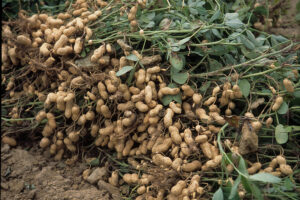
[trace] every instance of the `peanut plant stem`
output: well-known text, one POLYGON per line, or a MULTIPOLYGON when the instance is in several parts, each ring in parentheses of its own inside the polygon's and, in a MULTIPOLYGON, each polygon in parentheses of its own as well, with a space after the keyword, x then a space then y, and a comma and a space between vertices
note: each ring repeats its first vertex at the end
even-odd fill
POLYGON ((265 71, 252 74, 251 74, 244 76, 240 77, 243 78, 248 78, 252 77, 259 76, 266 74, 270 72, 275 71, 279 69, 281 69, 281 67, 275 67, 277 68, 270 69, 265 71))

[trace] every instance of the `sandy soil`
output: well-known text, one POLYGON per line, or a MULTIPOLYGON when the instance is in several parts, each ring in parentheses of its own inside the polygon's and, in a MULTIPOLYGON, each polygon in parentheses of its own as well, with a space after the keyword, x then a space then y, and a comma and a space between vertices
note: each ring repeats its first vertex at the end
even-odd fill
POLYGON ((115 188, 109 188, 110 192, 103 188, 99 189, 96 185, 92 185, 83 180, 82 175, 83 170, 89 168, 85 163, 77 162, 71 167, 62 162, 54 162, 47 153, 38 148, 37 149, 37 144, 32 149, 26 150, 20 147, 16 148, 11 148, 7 145, 2 145, 1 150, 1 199, 6 200, 25 200, 29 199, 48 200, 99 200, 120 199, 117 194, 112 194, 111 191, 118 190, 115 188))

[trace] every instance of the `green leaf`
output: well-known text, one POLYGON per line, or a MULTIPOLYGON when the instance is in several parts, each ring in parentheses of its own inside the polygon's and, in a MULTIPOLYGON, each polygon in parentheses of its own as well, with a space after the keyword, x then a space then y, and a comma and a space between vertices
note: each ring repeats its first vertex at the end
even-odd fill
POLYGON ((119 70, 116 74, 116 76, 121 76, 126 73, 132 70, 134 68, 131 66, 125 66, 119 70))
POLYGON ((238 18, 238 13, 226 13, 225 16, 224 20, 225 24, 226 25, 230 27, 235 29, 240 28, 244 26, 243 22, 238 18))
POLYGON ((229 40, 233 40, 237 38, 240 34, 241 33, 235 32, 230 35, 228 37, 229 40))
POLYGON ((226 60, 225 64, 229 65, 233 65, 237 63, 233 56, 230 54, 226 54, 224 55, 226 60))
POLYGON ((133 61, 138 61, 139 60, 137 56, 133 54, 131 54, 125 57, 127 58, 125 59, 133 61))
POLYGON ((235 29, 243 27, 243 25, 244 25, 240 19, 231 19, 233 20, 229 20, 225 22, 225 26, 226 25, 232 28, 236 28, 235 29))
POLYGON ((300 13, 299 13, 295 16, 295 20, 298 21, 299 24, 300 18, 300 13))
MULTIPOLYGON (((256 40, 258 44, 258 46, 261 46, 265 43, 266 39, 264 35, 260 35, 260 36, 256 38, 256 40)), ((267 46, 269 46, 268 44, 267 46)))
POLYGON ((164 106, 170 105, 168 104, 173 101, 173 95, 166 95, 164 96, 163 96, 161 100, 164 106))
POLYGON ((98 166, 100 163, 99 159, 97 158, 95 159, 91 161, 90 161, 89 165, 94 166, 98 166))
POLYGON ((270 49, 270 46, 266 45, 261 46, 257 47, 257 50, 260 52, 264 52, 270 49))
POLYGON ((282 180, 281 179, 271 174, 267 173, 256 173, 258 174, 250 175, 249 178, 254 181, 258 181, 268 183, 278 183, 282 180))
POLYGON ((205 93, 208 88, 210 87, 211 83, 211 81, 209 81, 205 82, 200 88, 200 91, 204 93, 205 93))
POLYGON ((216 60, 214 59, 209 59, 209 67, 210 71, 215 71, 222 68, 224 66, 216 60))
POLYGON ((260 188, 255 184, 252 182, 250 182, 250 186, 251 190, 252 193, 255 198, 255 199, 259 200, 263 200, 263 196, 262 196, 260 188))
POLYGON ((222 15, 221 14, 220 10, 216 10, 218 11, 214 12, 213 16, 210 18, 209 22, 211 23, 217 19, 220 19, 218 18, 222 15))
POLYGON ((284 179, 284 185, 283 183, 284 189, 284 190, 288 191, 292 191, 294 189, 295 185, 290 179, 291 178, 287 177, 284 179))
POLYGON ((181 93, 178 94, 173 96, 173 100, 180 104, 182 104, 182 97, 181 93))
POLYGON ((249 179, 242 176, 241 179, 242 184, 245 189, 247 192, 251 193, 251 185, 249 179))
POLYGON ((251 50, 255 49, 255 45, 248 39, 244 36, 242 34, 240 37, 241 41, 247 48, 251 50))
POLYGON ((248 171, 246 165, 245 160, 240 156, 238 168, 240 172, 241 172, 245 175, 248 175, 248 171))
POLYGON ((8 113, 6 108, 2 108, 1 111, 1 116, 6 116, 7 114, 8 113))
POLYGON ((275 35, 271 35, 271 43, 273 48, 274 46, 274 49, 279 50, 280 47, 278 46, 279 42, 275 39, 277 38, 273 36, 275 35), (276 46, 276 47, 275 48, 275 46, 276 46))
POLYGON ((277 114, 286 114, 287 113, 289 109, 288 104, 284 101, 280 107, 277 112, 279 113, 277 114))
POLYGON ((172 78, 176 83, 180 84, 184 84, 188 78, 188 74, 187 72, 181 73, 176 73, 176 72, 172 74, 172 78))
MULTIPOLYGON (((224 185, 226 186, 222 185, 223 197, 225 199, 229 199, 229 196, 232 189, 232 185, 230 181, 229 181, 224 185)), ((240 200, 239 195, 238 197, 238 193, 237 192, 235 196, 234 194, 234 197, 229 200, 240 200)))
POLYGON ((289 41, 288 40, 288 39, 280 35, 272 35, 273 38, 277 40, 276 41, 280 42, 281 43, 289 41))
POLYGON ((275 129, 275 137, 278 144, 283 144, 287 142, 288 140, 288 133, 287 131, 282 124, 278 124, 275 129))
POLYGON ((86 58, 86 52, 87 51, 83 50, 80 55, 80 56, 84 58, 85 56, 86 58))
POLYGON ((297 98, 300 98, 300 91, 296 91, 292 94, 297 98))
POLYGON ((241 180, 241 175, 239 175, 237 179, 235 181, 231 189, 230 194, 228 198, 229 199, 234 199, 237 194, 238 196, 238 192, 237 192, 239 184, 240 184, 241 180))
POLYGON ((212 55, 217 56, 221 56, 225 54, 230 52, 231 48, 231 47, 227 45, 228 46, 220 45, 213 45, 211 48, 206 51, 206 53, 212 55))
MULTIPOLYGON (((182 102, 182 96, 180 92, 179 94, 175 95, 167 95, 163 96, 161 102, 162 100, 163 105, 165 106, 170 105, 168 104, 174 100, 175 102, 176 100, 176 102, 181 104, 182 102)), ((177 88, 178 86, 174 83, 170 83, 168 86, 168 87, 173 88, 177 88)))
POLYGON ((163 96, 161 102, 162 100, 163 105, 165 106, 169 105, 170 102, 175 101, 176 101, 176 102, 181 104, 182 102, 182 100, 181 93, 180 93, 176 95, 167 95, 163 96))
POLYGON ((149 28, 153 28, 155 26, 155 22, 154 21, 150 21, 144 28, 145 29, 149 28))
POLYGON ((251 87, 249 82, 245 79, 241 79, 243 80, 240 80, 238 85, 239 85, 241 91, 244 97, 248 97, 248 96, 250 92, 250 87, 251 87))
POLYGON ((191 29, 192 28, 190 23, 185 22, 185 23, 182 24, 182 28, 185 29, 191 29))
POLYGON ((212 200, 223 200, 224 198, 222 188, 220 187, 214 194, 212 200))
POLYGON ((174 53, 173 52, 170 56, 170 59, 169 59, 171 66, 178 70, 179 71, 184 67, 184 63, 183 56, 179 56, 178 54, 174 53))
POLYGON ((218 30, 219 29, 212 29, 212 33, 217 37, 221 39, 222 39, 222 37, 218 30))
POLYGON ((256 46, 261 46, 257 44, 259 43, 257 42, 255 37, 253 33, 251 31, 247 30, 246 29, 246 33, 249 40, 256 46))
POLYGON ((152 20, 155 18, 155 12, 149 12, 151 13, 147 13, 145 16, 147 19, 151 21, 152 20))
POLYGON ((267 7, 262 5, 263 6, 259 6, 254 9, 254 12, 262 15, 267 15, 268 12, 268 8, 267 7))
POLYGON ((244 47, 242 45, 241 50, 242 52, 246 58, 253 59, 259 56, 261 55, 257 52, 253 51, 249 51, 244 47))
POLYGON ((178 88, 177 84, 173 83, 171 83, 167 85, 169 86, 167 87, 174 88, 178 88))

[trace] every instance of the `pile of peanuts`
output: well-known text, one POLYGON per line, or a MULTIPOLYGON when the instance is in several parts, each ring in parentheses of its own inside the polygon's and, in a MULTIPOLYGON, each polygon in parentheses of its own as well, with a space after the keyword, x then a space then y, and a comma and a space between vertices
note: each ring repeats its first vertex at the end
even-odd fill
MULTIPOLYGON (((151 185, 155 177, 150 174, 126 173, 120 181, 118 171, 113 171, 108 179, 109 183, 115 186, 122 184, 139 185, 136 199, 199 199, 204 193, 205 189, 200 184, 201 175, 194 173, 211 171, 219 167, 222 159, 217 143, 216 137, 222 126, 226 124, 226 116, 231 116, 236 106, 235 100, 243 97, 242 92, 238 84, 227 81, 210 89, 204 98, 198 91, 187 84, 175 87, 169 87, 165 75, 166 69, 160 66, 162 59, 161 55, 143 55, 124 40, 119 38, 115 43, 104 43, 96 47, 89 58, 94 67, 91 72, 80 68, 71 61, 71 57, 80 54, 86 44, 92 44, 91 38, 94 32, 88 26, 101 17, 102 13, 99 9, 92 12, 88 9, 90 2, 83 0, 77 0, 72 6, 72 10, 68 12, 59 14, 55 17, 43 13, 27 17, 24 12, 20 12, 19 17, 25 22, 22 27, 23 33, 15 37, 9 25, 2 25, 2 33, 4 40, 2 44, 2 70, 6 72, 13 69, 17 69, 20 65, 28 67, 29 73, 36 74, 36 80, 29 82, 25 82, 20 88, 17 84, 17 77, 9 77, 8 81, 2 76, 6 85, 6 90, 13 101, 23 96, 43 102, 43 107, 35 116, 35 120, 42 125, 40 147, 48 151, 58 161, 70 155, 76 161, 80 146, 85 140, 91 141, 95 146, 112 150, 117 153, 117 159, 126 159, 131 166, 138 170, 148 163, 167 171, 171 170, 183 174, 186 179, 177 181, 168 191, 164 189, 157 189, 157 193, 154 197, 151 185), (125 84, 128 75, 117 76, 117 72, 126 66, 135 66, 131 85, 125 84), (175 96, 180 94, 182 102, 171 101, 165 106, 162 99, 167 96, 175 96), (133 157, 141 155, 151 157, 151 162, 145 160, 139 162, 133 157), (130 55, 136 56, 140 65, 136 65, 135 61, 126 58, 130 55), (55 71, 54 75, 49 73, 49 69, 55 71), (122 54, 116 51, 118 45, 122 54), (28 47, 28 53, 22 50, 28 47)), ((282 156, 277 156, 264 171, 278 176, 294 173, 282 156), (277 164, 280 166, 273 171, 277 164)), ((137 29, 136 13, 139 5, 142 9, 146 2, 141 0, 129 10, 128 19, 132 28, 137 29)), ((251 118, 251 125, 255 134, 261 129, 262 123, 251 112, 247 112, 245 116, 251 118)), ((272 106, 273 111, 278 110, 283 101, 282 97, 275 90, 276 97, 272 106)), ((4 136, 1 141, 15 147, 17 143, 13 137, 4 136)), ((9 114, 13 120, 20 118, 20 112, 18 107, 14 107, 9 114)), ((261 163, 255 163, 248 169, 249 175, 257 172, 261 167, 261 163)), ((288 92, 294 92, 292 82, 288 79, 283 82, 288 92)), ((107 2, 98 0, 97 4, 102 8, 107 6, 107 2)), ((265 123, 267 127, 271 125, 273 120, 270 116, 265 123)), ((235 144, 230 147, 235 152, 239 152, 239 147, 235 144)), ((229 164, 226 169, 231 172, 234 168, 229 164)), ((254 109, 262 102, 251 105, 254 109)), ((125 8, 120 10, 125 13, 125 8)))

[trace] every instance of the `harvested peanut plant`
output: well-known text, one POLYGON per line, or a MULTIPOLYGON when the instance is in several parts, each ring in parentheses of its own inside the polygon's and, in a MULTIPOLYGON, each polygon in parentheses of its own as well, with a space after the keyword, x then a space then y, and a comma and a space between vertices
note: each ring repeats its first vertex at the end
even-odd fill
MULTIPOLYGON (((32 134, 40 141, 39 146, 50 153, 56 161, 64 160, 70 165, 79 159, 88 160, 91 165, 105 165, 113 168, 105 179, 109 184, 123 188, 122 196, 134 199, 243 199, 283 198, 298 199, 294 186, 299 187, 299 123, 300 117, 299 44, 278 35, 272 35, 252 28, 253 21, 252 4, 194 0, 182 1, 160 1, 150 0, 126 1, 78 0, 67 4, 57 13, 51 13, 45 8, 33 14, 20 10, 16 19, 2 23, 2 87, 5 91, 2 95, 1 125, 2 129, 2 142, 11 146, 21 143, 25 133, 32 134), (282 189, 287 182, 294 187, 282 189)), ((85 181, 90 173, 89 169, 82 174, 85 181)))

